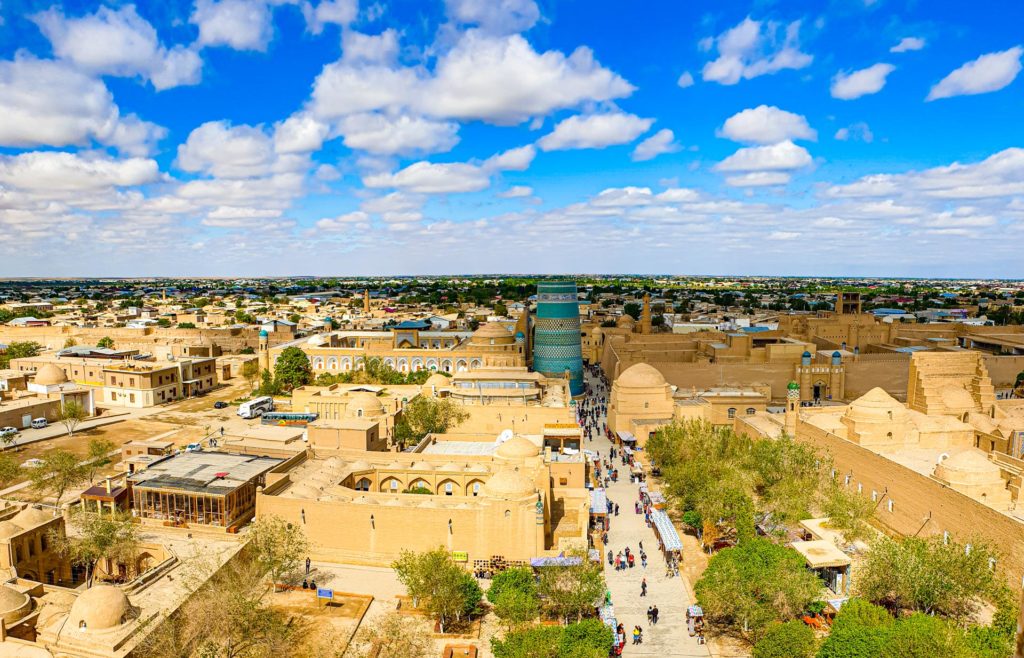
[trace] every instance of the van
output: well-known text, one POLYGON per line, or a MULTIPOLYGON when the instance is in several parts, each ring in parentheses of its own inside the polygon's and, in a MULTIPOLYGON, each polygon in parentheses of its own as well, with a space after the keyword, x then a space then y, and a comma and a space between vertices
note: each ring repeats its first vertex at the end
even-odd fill
POLYGON ((191 443, 186 446, 185 451, 188 452, 194 452, 202 450, 202 443, 191 443))
POLYGON ((36 429, 40 429, 48 427, 48 421, 44 418, 36 418, 31 421, 31 427, 36 429))

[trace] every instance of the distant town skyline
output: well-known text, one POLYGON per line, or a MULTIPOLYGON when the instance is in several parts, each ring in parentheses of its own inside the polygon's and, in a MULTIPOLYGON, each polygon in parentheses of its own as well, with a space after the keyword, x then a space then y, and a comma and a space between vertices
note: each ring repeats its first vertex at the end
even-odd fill
POLYGON ((0 4, 0 277, 355 276, 507 272, 644 274, 706 272, 708 276, 782 276, 1012 278, 1024 276, 1019 254, 1024 238, 1024 147, 1021 126, 1024 4, 1006 2, 967 6, 906 0, 646 3, 642 10, 606 0, 431 0, 225 0, 107 5, 27 1, 0 4))

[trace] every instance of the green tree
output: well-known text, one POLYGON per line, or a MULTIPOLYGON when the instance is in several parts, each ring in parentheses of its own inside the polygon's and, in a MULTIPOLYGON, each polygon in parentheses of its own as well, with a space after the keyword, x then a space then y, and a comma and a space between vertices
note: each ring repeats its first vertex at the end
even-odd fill
POLYGON ((23 471, 17 460, 8 454, 0 454, 0 487, 6 487, 11 484, 23 474, 23 471))
POLYGON ((76 346, 78 342, 72 337, 70 337, 65 340, 63 347, 65 349, 76 346))
POLYGON ((719 630, 739 633, 756 642, 772 622, 790 620, 800 614, 817 595, 821 588, 821 583, 815 575, 806 569, 803 558, 794 550, 777 545, 763 538, 753 538, 734 547, 723 550, 712 558, 702 577, 695 585, 697 600, 702 607, 709 623, 719 630))
POLYGON ((874 516, 876 504, 868 497, 845 488, 834 481, 828 485, 822 504, 822 510, 829 519, 829 526, 841 532, 847 541, 854 541, 866 539, 872 535, 870 522, 874 516))
POLYGON ((790 621, 785 623, 775 624, 768 627, 761 638, 753 648, 753 658, 811 658, 815 655, 816 640, 813 630, 801 621, 790 621))
POLYGON ((493 306, 493 310, 495 315, 501 317, 506 317, 508 314, 508 309, 505 304, 500 302, 496 302, 493 306))
POLYGON ((7 345, 7 349, 0 354, 0 368, 8 368, 13 359, 33 357, 39 355, 42 350, 43 346, 37 342, 31 341, 15 341, 7 345))
POLYGON ((559 658, 559 644, 563 631, 562 627, 546 626, 540 626, 507 633, 503 639, 492 638, 491 642, 494 658, 559 658))
POLYGON ((109 462, 109 454, 117 447, 111 440, 100 438, 91 438, 88 444, 88 478, 91 483, 95 480, 95 472, 100 466, 109 462))
POLYGON ((540 603, 537 592, 537 586, 531 569, 513 568, 502 571, 495 575, 487 592, 487 598, 494 606, 495 614, 507 624, 510 629, 535 619, 540 612, 540 603))
POLYGON ((278 358, 275 366, 274 381, 283 391, 289 392, 298 387, 308 384, 313 378, 312 371, 308 357, 300 348, 292 346, 284 349, 278 358))
POLYGON ((302 316, 297 313, 293 313, 288 316, 288 320, 293 323, 297 324, 301 321, 301 317, 302 316))
POLYGON ((498 598, 506 591, 513 590, 536 595, 537 588, 535 579, 531 569, 523 568, 509 568, 494 575, 487 593, 488 600, 492 603, 497 603, 498 598))
POLYGON ((183 323, 178 323, 177 328, 180 329, 195 329, 196 327, 195 323, 191 322, 181 322, 183 323))
POLYGON ((830 632, 818 652, 818 658, 878 658, 895 625, 895 619, 883 608, 862 599, 852 598, 844 604, 837 615, 830 632))
POLYGON ((260 376, 260 371, 258 362, 255 359, 244 363, 241 369, 241 374, 247 384, 249 393, 251 393, 260 376))
POLYGON ((114 341, 110 336, 106 336, 97 341, 97 347, 107 349, 114 349, 115 345, 114 341))
POLYGON ((590 560, 586 552, 573 552, 566 555, 571 559, 562 565, 545 567, 541 570, 537 590, 542 602, 542 607, 550 614, 566 623, 572 619, 581 620, 585 614, 590 613, 605 593, 606 587, 601 564, 590 560))
POLYGON ((30 475, 33 486, 37 491, 52 493, 56 499, 55 504, 59 507, 62 498, 67 489, 80 484, 86 480, 88 473, 87 468, 79 463, 78 457, 69 451, 61 449, 53 449, 43 454, 40 464, 30 469, 30 475))
POLYGON ((252 551, 255 563, 261 567, 269 578, 276 591, 277 583, 285 582, 296 575, 308 552, 309 545, 304 532, 299 526, 287 522, 276 516, 262 516, 249 525, 249 546, 252 551))
POLYGON ((50 543, 59 554, 74 564, 85 568, 87 586, 91 587, 94 581, 96 565, 101 560, 109 560, 115 564, 125 564, 129 570, 133 570, 139 546, 137 527, 130 514, 119 512, 95 513, 76 506, 72 508, 70 520, 75 531, 72 536, 56 530, 49 531, 50 543))
POLYGON ((442 546, 434 550, 422 552, 402 551, 399 558, 392 565, 400 582, 404 585, 416 608, 423 603, 440 626, 442 632, 453 622, 458 623, 473 614, 478 608, 482 594, 478 585, 474 588, 470 586, 468 579, 475 580, 460 567, 442 546))
POLYGON ((428 434, 435 433, 443 433, 465 421, 469 414, 448 399, 431 398, 420 396, 415 398, 405 406, 396 424, 394 434, 395 442, 402 446, 415 445, 428 434))
POLYGON ((896 539, 883 536, 873 543, 859 571, 857 591, 860 596, 897 611, 906 610, 940 615, 958 621, 964 621, 974 616, 978 609, 980 601, 998 594, 998 581, 989 561, 995 558, 993 552, 985 543, 976 542, 969 547, 953 541, 944 541, 940 535, 927 538, 911 537, 896 539))
POLYGON ((944 619, 920 613, 916 613, 908 617, 898 620, 892 632, 882 647, 879 658, 935 658, 939 656, 946 658, 973 658, 973 653, 968 647, 963 631, 944 619))
POLYGON ((433 640, 428 632, 414 619, 393 612, 378 618, 370 624, 361 625, 355 639, 355 658, 433 658, 435 653, 433 640))
POLYGON ((170 328, 172 324, 171 320, 167 318, 159 318, 157 321, 157 326, 161 328, 170 328))
POLYGON ((88 413, 84 406, 80 402, 75 399, 66 399, 61 407, 58 417, 59 422, 64 425, 69 437, 73 437, 74 431, 80 423, 88 417, 88 413))
POLYGON ((261 395, 267 395, 272 396, 282 393, 280 383, 276 381, 272 373, 268 370, 263 370, 261 374, 261 383, 257 392, 261 395))
POLYGON ((598 619, 585 619, 577 623, 570 624, 563 629, 558 646, 558 658, 605 658, 609 655, 613 642, 613 634, 611 629, 598 619))

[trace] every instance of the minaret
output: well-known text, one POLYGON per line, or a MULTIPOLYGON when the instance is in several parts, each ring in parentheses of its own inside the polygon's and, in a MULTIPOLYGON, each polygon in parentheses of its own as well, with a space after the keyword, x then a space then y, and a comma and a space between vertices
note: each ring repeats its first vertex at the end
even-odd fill
POLYGON ((791 381, 787 387, 787 396, 785 414, 785 433, 792 438, 796 435, 797 420, 800 401, 800 385, 795 381, 791 381))
POLYGON ((265 330, 261 330, 259 333, 259 337, 258 360, 260 373, 261 372, 270 370, 269 349, 269 333, 265 330))
POLYGON ((643 299, 643 303, 641 316, 640 331, 641 334, 650 334, 652 330, 652 326, 650 304, 650 297, 649 293, 645 293, 643 299))
POLYGON ((369 289, 364 290, 363 303, 363 311, 365 315, 370 315, 371 311, 370 298, 369 289))
POLYGON ((328 316, 328 317, 323 318, 322 323, 322 330, 326 333, 332 331, 333 327, 333 323, 332 318, 328 316))

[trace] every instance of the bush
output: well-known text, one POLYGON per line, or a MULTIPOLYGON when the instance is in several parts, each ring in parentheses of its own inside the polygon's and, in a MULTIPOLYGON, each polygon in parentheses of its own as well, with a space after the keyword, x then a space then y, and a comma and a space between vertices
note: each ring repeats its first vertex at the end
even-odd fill
POLYGON ((851 599, 843 605, 833 624, 830 635, 822 645, 818 653, 818 658, 878 658, 895 625, 895 619, 883 608, 861 599, 851 599))
POLYGON ((941 618, 920 613, 915 613, 909 617, 899 620, 888 640, 882 647, 880 658, 973 658, 962 631, 941 618))
POLYGON ((488 601, 496 604, 501 594, 510 590, 536 595, 536 584, 532 570, 525 568, 512 568, 500 572, 494 576, 487 594, 488 601))
POLYGON ((613 641, 612 630, 598 619, 587 619, 580 622, 566 626, 563 630, 559 642, 558 658, 605 658, 610 652, 613 641))
POLYGON ((753 652, 753 658, 813 658, 816 642, 814 632, 801 621, 791 621, 770 626, 754 647, 753 652))

